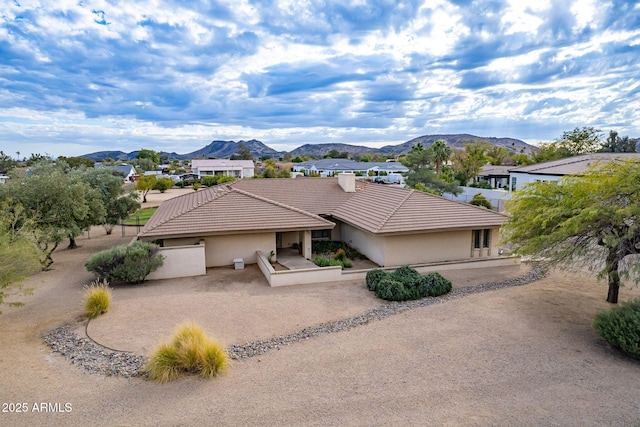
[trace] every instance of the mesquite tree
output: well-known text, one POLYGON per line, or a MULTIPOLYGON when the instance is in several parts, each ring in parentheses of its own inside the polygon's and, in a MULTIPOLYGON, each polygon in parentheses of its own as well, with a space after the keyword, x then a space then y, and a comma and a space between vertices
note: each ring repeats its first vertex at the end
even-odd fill
POLYGON ((609 286, 607 302, 617 303, 621 279, 627 279, 635 283, 640 281, 640 264, 636 258, 640 250, 640 160, 616 161, 596 164, 582 176, 567 176, 556 182, 538 182, 527 185, 506 205, 510 218, 502 229, 504 241, 514 244, 516 253, 536 255, 548 260, 551 264, 583 265, 599 272, 599 277, 607 277, 609 286))

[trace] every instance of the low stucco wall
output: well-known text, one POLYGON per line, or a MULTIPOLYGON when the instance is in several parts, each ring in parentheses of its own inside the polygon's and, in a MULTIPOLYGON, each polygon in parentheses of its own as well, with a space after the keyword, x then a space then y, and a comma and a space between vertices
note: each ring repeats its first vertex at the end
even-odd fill
MULTIPOLYGON (((361 270, 344 270, 338 266, 295 270, 275 271, 262 251, 256 251, 256 257, 258 265, 271 287, 297 285, 327 282, 333 282, 364 281, 369 269, 361 270)), ((484 268, 519 265, 521 261, 520 257, 501 257, 499 258, 472 258, 461 261, 410 265, 417 271, 422 274, 472 268, 484 268)), ((381 268, 386 271, 394 271, 397 267, 381 268)))
POLYGON ((257 262, 256 255, 256 249, 264 253, 276 252, 276 246, 275 231, 268 233, 242 234, 213 236, 205 238, 206 252, 206 267, 216 267, 234 265, 234 258, 243 258, 245 264, 254 264, 257 262))
POLYGON ((271 287, 285 286, 306 284, 326 282, 336 282, 342 280, 342 267, 337 266, 331 267, 322 267, 306 269, 293 270, 275 271, 264 255, 260 250, 256 252, 257 263, 260 269, 269 283, 271 287))
POLYGON ((146 280, 153 280, 195 276, 206 275, 205 258, 205 246, 203 241, 196 245, 163 247, 159 249, 160 254, 164 257, 163 264, 160 268, 147 276, 146 280))
POLYGON ((348 224, 342 223, 341 228, 342 241, 347 243, 357 249, 369 259, 379 265, 385 265, 385 245, 384 238, 358 229, 348 224))

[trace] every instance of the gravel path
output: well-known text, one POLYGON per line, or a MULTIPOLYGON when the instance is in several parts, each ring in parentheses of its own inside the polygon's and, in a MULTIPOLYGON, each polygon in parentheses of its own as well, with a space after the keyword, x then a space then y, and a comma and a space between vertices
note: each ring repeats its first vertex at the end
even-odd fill
MULTIPOLYGON (((527 274, 517 278, 454 289, 449 293, 440 297, 427 297, 419 300, 400 302, 391 302, 369 310, 360 315, 307 327, 295 332, 262 340, 256 340, 238 345, 231 345, 226 349, 231 359, 237 360, 254 357, 308 339, 332 333, 344 331, 398 314, 408 310, 442 303, 474 294, 509 287, 525 285, 544 277, 544 270, 535 265, 527 274)), ((90 373, 110 376, 135 377, 145 375, 143 370, 147 359, 143 356, 112 349, 101 345, 89 337, 79 337, 68 324, 52 330, 44 336, 45 343, 55 352, 70 360, 72 364, 80 366, 90 373)))

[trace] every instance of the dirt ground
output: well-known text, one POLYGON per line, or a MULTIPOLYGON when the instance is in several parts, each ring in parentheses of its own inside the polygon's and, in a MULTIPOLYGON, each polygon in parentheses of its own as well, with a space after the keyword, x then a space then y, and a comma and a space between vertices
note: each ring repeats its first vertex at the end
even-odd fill
MULTIPOLYGON (((2 307, 0 318, 0 426, 106 425, 110 426, 277 425, 500 425, 625 426, 640 425, 640 363, 609 347, 592 329, 593 314, 610 306, 605 301, 606 285, 583 273, 552 272, 548 277, 529 285, 476 294, 448 302, 409 311, 344 332, 317 337, 253 358, 235 362, 227 372, 212 381, 187 378, 163 386, 138 378, 128 379, 91 375, 50 351, 41 338, 50 329, 78 318, 82 312, 82 286, 93 279, 82 264, 93 252, 131 240, 115 232, 111 237, 98 228, 78 240, 79 249, 55 252, 53 269, 27 279, 23 284, 34 289, 33 294, 19 297, 25 307, 2 307), (33 404, 60 403, 55 412, 35 412, 33 404), (9 413, 10 404, 27 403, 27 413, 9 413), (65 412, 65 402, 72 410, 65 412)), ((361 282, 271 288, 254 266, 243 270, 211 269, 207 276, 176 280, 149 281, 137 286, 115 286, 111 310, 90 324, 89 333, 98 341, 115 348, 147 354, 183 320, 197 320, 209 334, 226 346, 282 334, 327 321, 352 316, 380 304, 361 282)), ((458 287, 521 275, 527 266, 451 272, 444 274, 458 287)), ((640 296, 640 289, 622 288, 621 301, 640 296)))

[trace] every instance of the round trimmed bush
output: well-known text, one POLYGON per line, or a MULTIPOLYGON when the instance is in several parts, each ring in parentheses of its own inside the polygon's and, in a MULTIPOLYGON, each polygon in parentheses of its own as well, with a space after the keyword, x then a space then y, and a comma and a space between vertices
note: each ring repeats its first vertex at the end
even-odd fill
POLYGON ((366 284, 368 289, 375 292, 380 281, 384 277, 388 276, 388 273, 380 269, 374 269, 367 272, 366 277, 366 284))
POLYGON ((376 295, 380 298, 391 301, 401 301, 405 300, 406 293, 405 286, 400 282, 389 277, 383 277, 379 282, 376 291, 376 295))
POLYGON ((594 322, 594 326, 597 331, 608 343, 633 357, 640 359, 640 299, 635 299, 612 309, 608 311, 598 313, 595 318, 594 322))
POLYGON ((428 283, 427 292, 428 296, 436 297, 450 292, 452 288, 452 283, 436 272, 431 272, 426 275, 425 278, 428 283))

